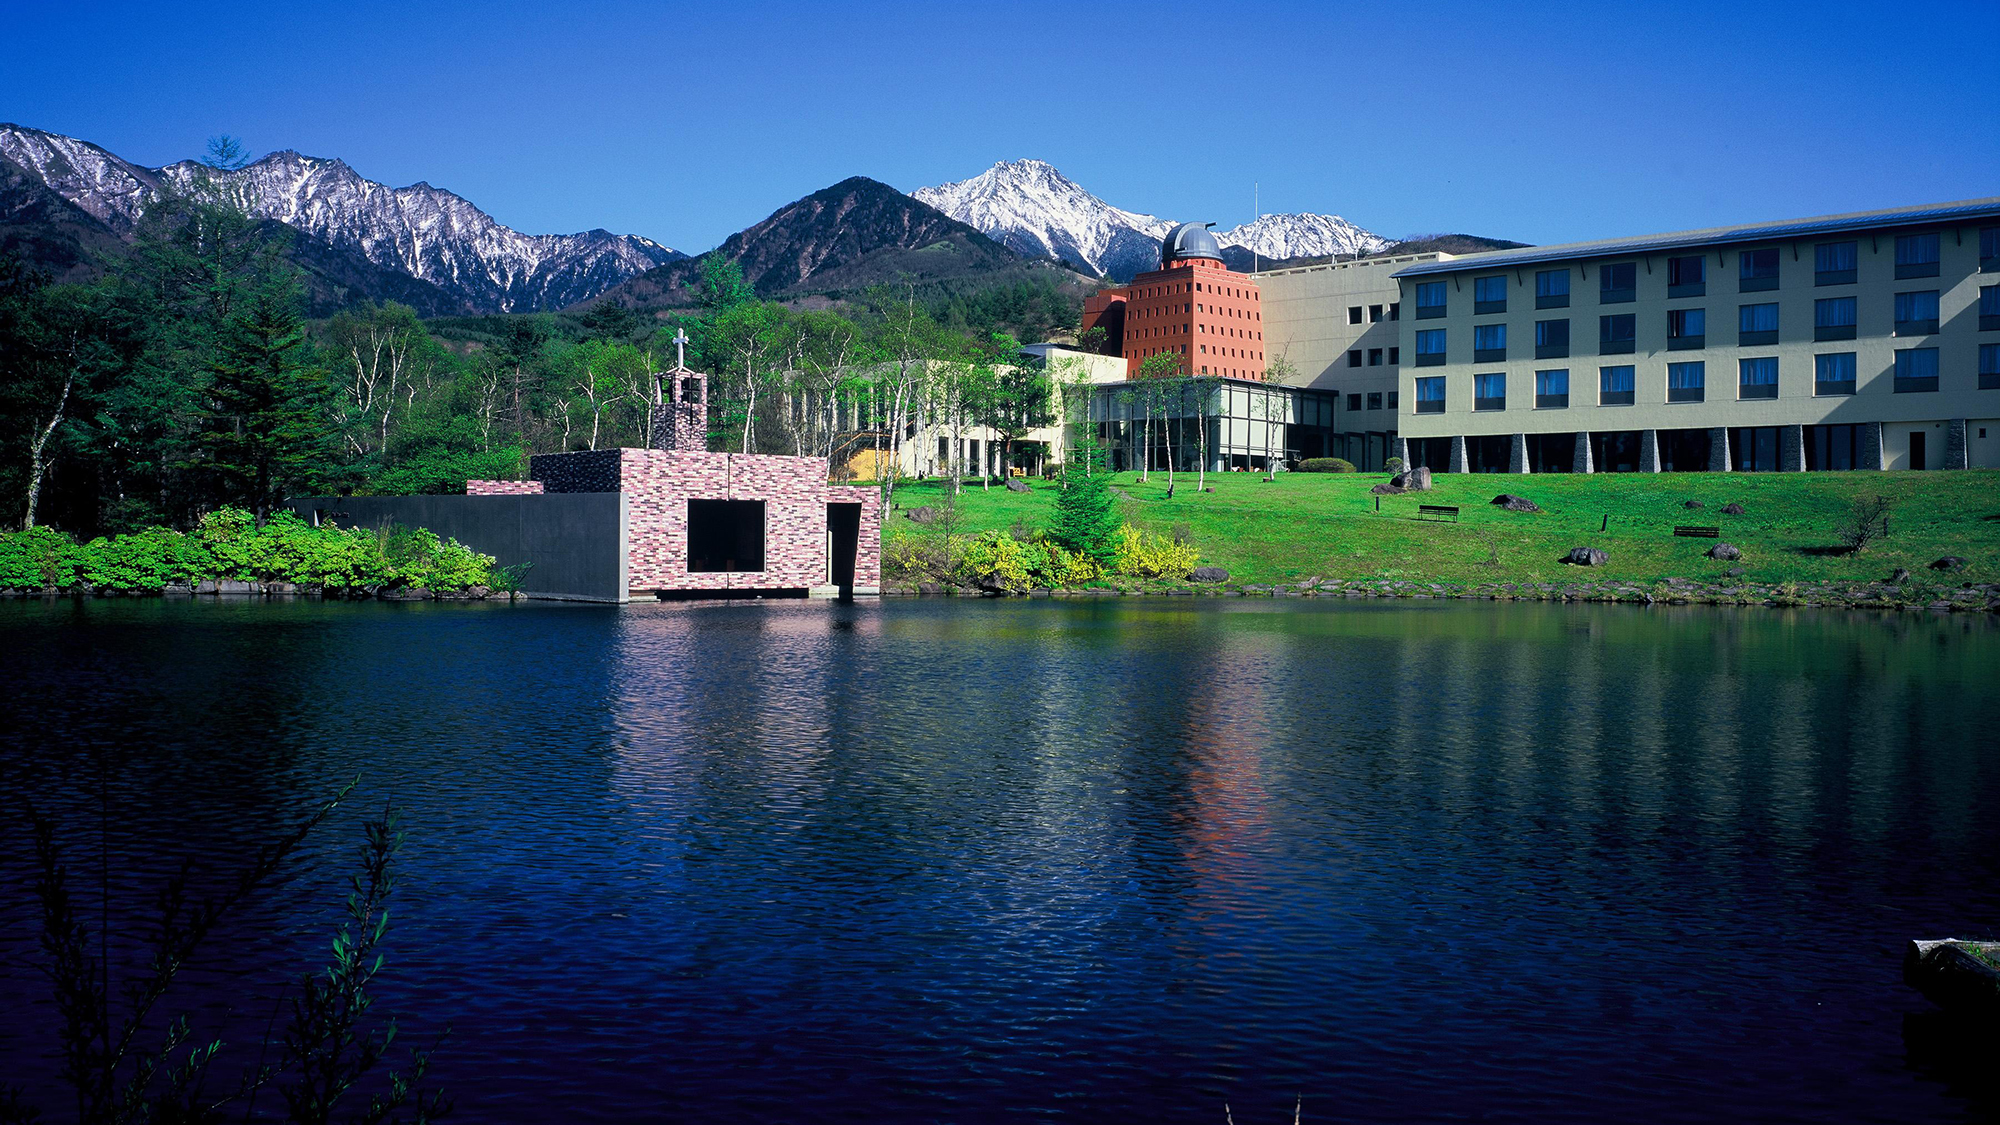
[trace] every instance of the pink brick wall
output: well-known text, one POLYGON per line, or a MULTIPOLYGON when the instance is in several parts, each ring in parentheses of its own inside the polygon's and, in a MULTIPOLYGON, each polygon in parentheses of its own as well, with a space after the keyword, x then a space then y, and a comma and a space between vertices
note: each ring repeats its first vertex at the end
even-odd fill
POLYGON ((635 591, 701 589, 777 589, 814 587, 828 582, 826 503, 859 502, 863 505, 856 573, 856 586, 880 587, 880 501, 874 490, 828 486, 824 461, 815 458, 625 449, 621 451, 620 490, 625 494, 628 518, 629 588, 635 591), (765 570, 753 573, 688 573, 687 568, 687 501, 691 499, 763 500, 766 520, 765 570))
POLYGON ((465 495, 535 495, 544 493, 544 485, 539 481, 467 480, 465 495))

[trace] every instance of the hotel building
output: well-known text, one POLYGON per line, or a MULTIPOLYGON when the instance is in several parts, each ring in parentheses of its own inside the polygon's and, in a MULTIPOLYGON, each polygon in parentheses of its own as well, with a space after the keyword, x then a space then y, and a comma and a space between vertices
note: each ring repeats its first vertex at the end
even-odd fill
POLYGON ((1397 441, 1408 462, 1454 472, 1933 469, 2000 466, 2000 198, 1440 258, 1397 269, 1400 297, 1397 441))

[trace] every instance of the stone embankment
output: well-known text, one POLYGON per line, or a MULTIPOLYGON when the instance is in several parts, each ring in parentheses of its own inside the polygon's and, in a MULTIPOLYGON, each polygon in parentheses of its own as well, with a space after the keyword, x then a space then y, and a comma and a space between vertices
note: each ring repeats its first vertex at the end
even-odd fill
MULTIPOLYGON (((1912 581, 1768 583, 1726 577, 1715 580, 1672 578, 1654 582, 1612 579, 1464 584, 1406 579, 1305 580, 1281 584, 1178 584, 1126 582, 1072 589, 1033 589, 1028 597, 1091 598, 1138 596, 1239 597, 1522 601, 1753 606, 2000 613, 2000 584, 1964 583, 1953 587, 1912 581)), ((996 596, 989 591, 921 583, 884 586, 885 596, 996 596)))
POLYGON ((114 597, 193 596, 320 597, 342 600, 424 601, 431 600, 482 600, 493 597, 508 598, 509 593, 479 586, 455 590, 431 590, 423 587, 397 586, 324 587, 314 584, 226 580, 186 584, 170 584, 162 588, 130 590, 80 585, 59 589, 0 588, 0 597, 114 597))

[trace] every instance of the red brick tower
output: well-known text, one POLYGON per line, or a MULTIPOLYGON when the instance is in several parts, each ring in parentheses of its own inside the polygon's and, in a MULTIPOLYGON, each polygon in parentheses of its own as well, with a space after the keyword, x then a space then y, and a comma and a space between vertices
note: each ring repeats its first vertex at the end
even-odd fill
POLYGON ((1104 327, 1111 347, 1128 361, 1128 377, 1133 377, 1151 356, 1166 354, 1178 359, 1181 373, 1263 380, 1265 366, 1260 294, 1254 279, 1232 272, 1222 261, 1220 246, 1204 224, 1182 223, 1162 240, 1162 268, 1138 275, 1128 286, 1099 291, 1086 302, 1080 328, 1104 327))

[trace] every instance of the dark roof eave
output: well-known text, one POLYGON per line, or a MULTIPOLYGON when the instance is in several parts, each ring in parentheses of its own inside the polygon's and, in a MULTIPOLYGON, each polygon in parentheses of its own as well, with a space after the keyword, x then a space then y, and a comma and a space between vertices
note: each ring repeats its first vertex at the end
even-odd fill
POLYGON ((1949 223, 2000 217, 2000 197, 1886 211, 1860 213, 1769 223, 1678 232, 1638 237, 1484 252, 1410 266, 1391 275, 1398 278, 1484 269, 1509 268, 1538 263, 1634 255, 1687 247, 1755 243, 1817 235, 1829 235, 1941 222, 1949 223))

